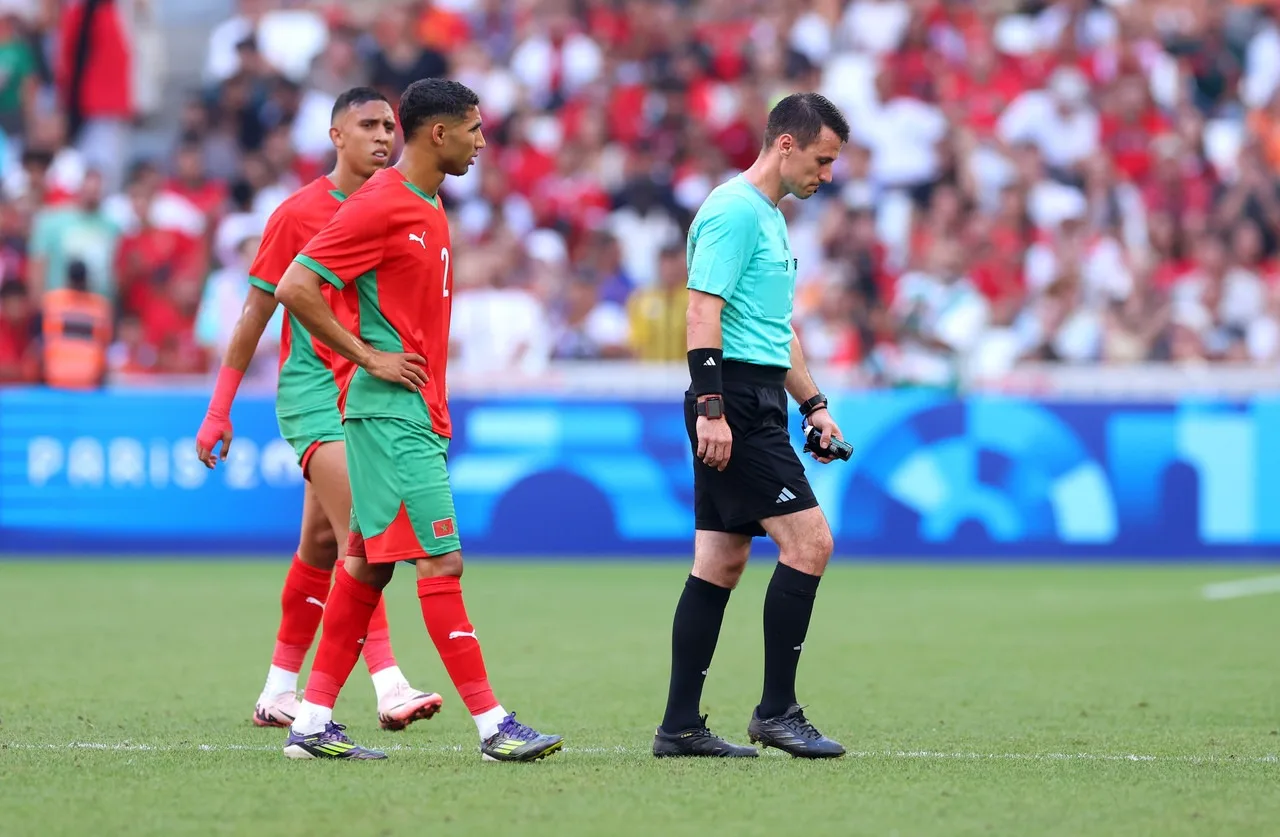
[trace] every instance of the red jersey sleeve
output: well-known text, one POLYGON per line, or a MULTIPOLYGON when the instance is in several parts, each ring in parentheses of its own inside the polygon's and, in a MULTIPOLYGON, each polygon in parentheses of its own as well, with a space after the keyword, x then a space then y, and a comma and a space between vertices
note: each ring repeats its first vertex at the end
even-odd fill
POLYGON ((249 272, 249 283, 268 293, 274 294, 275 288, 302 245, 298 224, 292 216, 278 211, 272 215, 268 221, 257 252, 249 272))
POLYGON ((332 219, 302 250, 295 260, 319 275, 326 281, 340 289, 361 276, 375 269, 382 260, 387 222, 387 212, 378 202, 358 193, 344 202, 332 219))

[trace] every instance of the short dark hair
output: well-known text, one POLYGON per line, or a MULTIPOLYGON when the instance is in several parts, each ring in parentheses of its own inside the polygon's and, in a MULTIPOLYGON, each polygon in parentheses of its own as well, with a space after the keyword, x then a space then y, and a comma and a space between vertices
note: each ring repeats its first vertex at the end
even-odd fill
POLYGON ((465 118, 470 108, 479 106, 479 97, 473 90, 456 81, 440 78, 429 78, 416 81, 409 85, 401 97, 399 105, 399 117, 406 142, 412 138, 418 130, 434 117, 447 116, 459 120, 465 118))
POLYGON ((341 115, 351 108, 359 106, 369 102, 389 102, 386 96, 372 87, 363 86, 349 89, 342 93, 336 100, 331 113, 331 124, 336 122, 341 115))
POLYGON ((251 209, 255 196, 256 191, 246 178, 240 177, 232 183, 229 191, 232 205, 241 212, 246 212, 251 209))
POLYGON ((849 141, 850 129, 848 123, 837 107, 825 97, 814 92, 792 94, 782 99, 770 112, 764 138, 764 146, 771 146, 782 134, 790 134, 801 148, 806 148, 816 140, 824 126, 830 128, 844 144, 849 141))
POLYGON ((134 161, 128 170, 127 183, 131 185, 137 185, 142 183, 146 180, 159 174, 159 170, 151 160, 143 159, 134 161))
POLYGON ((88 285, 88 274, 87 265, 81 260, 72 260, 68 263, 66 277, 67 285, 70 289, 78 291, 83 291, 87 289, 88 285))

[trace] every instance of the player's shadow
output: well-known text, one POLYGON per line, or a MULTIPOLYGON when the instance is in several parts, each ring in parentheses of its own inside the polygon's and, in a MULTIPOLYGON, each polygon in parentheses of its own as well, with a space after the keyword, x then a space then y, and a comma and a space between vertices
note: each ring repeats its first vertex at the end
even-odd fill
POLYGON ((492 534, 486 540, 486 547, 493 550, 508 550, 513 554, 527 552, 531 541, 538 544, 539 551, 549 554, 580 554, 616 544, 618 537, 614 512, 608 500, 596 486, 579 475, 565 470, 556 469, 537 473, 518 482, 505 492, 494 508, 492 534))

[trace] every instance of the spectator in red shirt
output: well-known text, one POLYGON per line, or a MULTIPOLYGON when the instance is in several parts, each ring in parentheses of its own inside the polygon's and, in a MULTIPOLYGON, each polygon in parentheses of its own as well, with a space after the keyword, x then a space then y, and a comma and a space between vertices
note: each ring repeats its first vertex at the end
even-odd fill
POLYGON ((0 384, 33 383, 38 381, 40 372, 35 320, 25 286, 20 281, 9 279, 0 284, 0 384))
POLYGON ((713 12, 696 30, 696 40, 708 47, 710 59, 709 66, 711 75, 722 81, 735 81, 747 71, 746 49, 753 23, 750 17, 737 14, 735 10, 721 2, 718 14, 713 12))
POLYGON ((128 148, 134 109, 132 94, 132 54, 121 12, 115 0, 72 0, 63 10, 58 22, 59 43, 56 76, 61 99, 69 113, 69 133, 91 167, 101 172, 108 191, 113 192, 121 187, 129 160, 128 148))
POLYGON ((205 168, 202 144, 196 137, 183 139, 175 154, 173 176, 166 185, 167 190, 185 198, 212 219, 219 214, 227 198, 227 188, 225 182, 208 176, 205 168))
POLYGON ((1167 134, 1152 141, 1151 150, 1153 164, 1143 191, 1144 201, 1149 212, 1163 211, 1181 213, 1193 212, 1204 214, 1208 212, 1213 202, 1213 185, 1206 173, 1184 149, 1184 145, 1179 137, 1167 134))
POLYGON ((27 245, 31 232, 32 214, 30 209, 32 202, 28 197, 17 201, 0 203, 0 281, 7 279, 25 281, 27 270, 27 245))
POLYGON ((941 62, 930 42, 929 31, 929 20, 920 15, 914 15, 910 21, 902 43, 894 53, 886 57, 885 67, 897 84, 897 94, 929 102, 937 101, 936 79, 942 67, 941 62))
POLYGON ((995 254, 1002 258, 1015 258, 1020 260, 1024 252, 1033 242, 1035 235, 1035 228, 1029 216, 1029 195, 1025 188, 1016 184, 1009 184, 1001 190, 998 204, 989 233, 995 254))
POLYGON ((962 240, 970 260, 969 274, 973 283, 991 305, 993 323, 1008 324, 1013 321, 1024 299, 1025 289, 1023 273, 1023 249, 1018 246, 1009 247, 1007 241, 996 241, 993 218, 976 212, 970 218, 962 240))
POLYGON ((963 67, 949 72, 941 79, 939 100, 949 119, 971 129, 981 138, 992 138, 1001 112, 1026 89, 1026 83, 1013 64, 999 54, 987 36, 983 35, 973 39, 968 46, 968 60, 963 67))
POLYGON ((533 198, 534 209, 540 225, 552 227, 563 226, 572 237, 603 222, 612 208, 609 195, 600 187, 598 178, 592 176, 583 166, 587 151, 576 143, 567 143, 558 151, 556 173, 541 181, 533 198))
POLYGON ((127 309, 144 315, 154 305, 163 303, 163 299, 170 291, 170 280, 173 276, 199 274, 202 255, 199 241, 177 230, 158 227, 152 223, 152 207, 156 191, 144 175, 130 185, 129 196, 138 225, 135 230, 120 239, 116 256, 116 270, 119 297, 127 309))
POLYGON ((1118 79, 1112 92, 1112 107, 1101 117, 1101 139, 1103 147, 1109 151, 1118 171, 1130 181, 1140 183, 1146 180, 1152 168, 1152 139, 1169 131, 1171 126, 1156 108, 1150 97, 1146 80, 1140 75, 1129 75, 1118 79))
POLYGON ((201 283, 195 279, 181 278, 171 283, 168 295, 154 298, 142 314, 142 329, 146 343, 158 348, 157 371, 169 374, 198 374, 208 370, 209 353, 195 338, 195 323, 201 297, 201 283))
POLYGON ((529 115, 520 115, 512 118, 506 125, 507 141, 497 155, 498 163, 507 175, 513 190, 527 197, 533 195, 539 181, 555 172, 555 158, 542 147, 533 142, 529 132, 538 130, 540 126, 529 115))
POLYGON ((1148 254, 1147 263, 1152 266, 1150 284, 1159 291, 1167 291, 1193 268, 1185 256, 1184 237, 1177 215, 1171 212, 1162 210, 1150 213, 1147 218, 1148 236, 1148 254))

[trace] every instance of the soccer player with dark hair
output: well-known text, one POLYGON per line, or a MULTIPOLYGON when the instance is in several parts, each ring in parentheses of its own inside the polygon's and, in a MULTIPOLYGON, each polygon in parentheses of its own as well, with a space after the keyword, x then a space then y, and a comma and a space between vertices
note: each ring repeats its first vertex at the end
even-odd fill
POLYGON ((447 175, 463 176, 485 145, 476 93, 455 81, 432 78, 410 84, 400 100, 399 115, 405 140, 399 163, 377 174, 341 207, 330 223, 306 246, 286 272, 276 292, 282 303, 310 332, 357 367, 343 382, 343 411, 353 506, 352 528, 365 536, 365 554, 348 556, 324 613, 324 627, 302 705, 283 749, 290 758, 385 759, 385 753, 356 746, 333 720, 332 708, 357 659, 366 628, 398 561, 413 562, 424 623, 447 671, 478 728, 481 755, 487 760, 534 761, 562 748, 562 739, 520 724, 494 697, 475 629, 468 618, 460 586, 463 564, 446 460, 451 430, 446 379, 453 281, 449 227, 437 192, 447 175), (345 327, 321 291, 325 283, 341 289, 354 284, 360 311, 358 334, 345 327))
MULTIPOLYGON (((754 757, 755 747, 735 745, 711 733, 698 710, 703 684, 713 657, 728 599, 746 566, 753 537, 768 535, 778 544, 780 555, 764 601, 764 687, 747 729, 750 740, 802 757, 842 756, 844 747, 823 735, 808 721, 796 699, 796 672, 820 580, 833 548, 832 535, 787 432, 787 394, 794 398, 806 423, 821 430, 821 452, 842 436, 808 370, 791 321, 797 263, 790 248, 786 223, 778 205, 788 194, 805 200, 831 179, 833 165, 849 136, 849 125, 832 102, 813 92, 786 96, 770 113, 761 154, 749 169, 713 190, 695 216, 687 241, 688 282, 687 341, 691 385, 685 396, 685 421, 694 456, 695 553, 693 567, 675 611, 668 704, 653 744, 654 756, 754 757)), ((834 458, 813 453, 820 463, 834 458)))
MULTIPOLYGON (((335 562, 341 566, 340 553, 357 554, 363 547, 358 533, 347 533, 351 506, 337 382, 350 375, 351 364, 313 339, 295 319, 286 316, 282 326, 280 366, 276 409, 281 435, 295 448, 305 479, 300 543, 283 585, 281 622, 267 680, 255 707, 253 722, 260 726, 288 727, 298 712, 297 680, 305 657, 314 640, 330 592, 335 562)), ((359 87, 344 92, 333 106, 330 135, 338 154, 334 170, 292 194, 269 218, 256 259, 250 269, 250 288, 219 373, 208 411, 197 435, 197 455, 210 469, 227 457, 233 439, 230 408, 243 375, 276 308, 275 288, 291 261, 334 214, 343 201, 388 164, 395 129, 394 114, 385 97, 371 88, 359 87)), ((362 650, 375 687, 381 727, 400 730, 414 721, 431 717, 443 702, 438 694, 413 689, 400 671, 392 652, 385 610, 379 606, 362 650)), ((354 305, 344 308, 349 318, 355 315, 354 305)))

